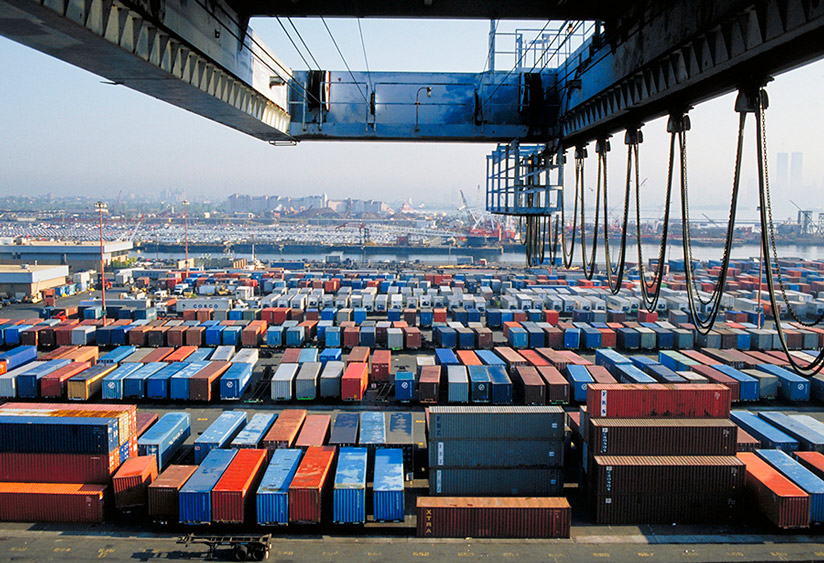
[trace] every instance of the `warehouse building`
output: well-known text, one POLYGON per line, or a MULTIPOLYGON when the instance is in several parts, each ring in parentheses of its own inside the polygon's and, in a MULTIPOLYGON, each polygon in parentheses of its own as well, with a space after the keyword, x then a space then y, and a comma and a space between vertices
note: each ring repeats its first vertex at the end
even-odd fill
POLYGON ((0 294, 4 294, 21 300, 35 296, 43 290, 65 285, 69 270, 68 266, 62 265, 27 265, 0 265, 0 294))
MULTIPOLYGON (((99 269, 100 263, 100 244, 96 242, 25 241, 24 241, 24 242, 0 244, 0 264, 66 265, 73 271, 99 269)), ((106 264, 110 264, 113 259, 125 258, 133 247, 132 242, 120 241, 110 241, 103 244, 103 259, 106 264)))

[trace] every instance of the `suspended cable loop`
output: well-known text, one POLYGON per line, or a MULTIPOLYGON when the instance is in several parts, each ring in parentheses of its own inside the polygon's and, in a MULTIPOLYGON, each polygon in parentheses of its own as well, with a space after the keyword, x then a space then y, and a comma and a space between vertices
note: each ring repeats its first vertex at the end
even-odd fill
POLYGON ((761 240, 768 291, 776 330, 783 350, 794 371, 803 376, 810 377, 820 372, 824 366, 824 350, 820 351, 814 360, 805 364, 800 362, 789 350, 780 317, 780 309, 775 290, 775 282, 773 268, 774 261, 783 297, 788 308, 788 312, 792 310, 788 301, 781 276, 774 236, 768 169, 768 158, 766 142, 766 124, 765 111, 769 104, 766 91, 762 88, 755 93, 750 92, 746 95, 756 104, 756 133, 761 230, 761 240))
POLYGON ((639 126, 631 128, 627 129, 624 141, 627 146, 627 157, 625 191, 621 230, 621 242, 619 250, 618 265, 613 269, 611 260, 609 234, 608 215, 608 192, 606 182, 607 160, 606 154, 602 155, 605 180, 603 199, 604 225, 605 267, 609 289, 613 295, 617 295, 620 291, 623 281, 625 266, 628 218, 630 201, 631 173, 632 169, 633 155, 637 153, 637 145, 644 139, 639 126))

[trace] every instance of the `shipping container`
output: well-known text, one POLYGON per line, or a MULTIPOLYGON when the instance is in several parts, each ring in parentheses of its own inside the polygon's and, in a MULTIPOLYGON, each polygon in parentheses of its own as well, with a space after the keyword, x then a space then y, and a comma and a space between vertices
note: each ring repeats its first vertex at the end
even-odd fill
POLYGON ((295 441, 294 446, 303 449, 312 446, 324 446, 328 437, 331 419, 330 415, 322 414, 311 414, 306 417, 300 432, 295 441))
POLYGON ((240 524, 244 522, 247 513, 251 513, 251 505, 253 492, 261 478, 263 473, 267 456, 266 450, 247 448, 238 451, 212 490, 211 497, 212 509, 212 521, 218 523, 240 524))
POLYGON ((373 495, 373 503, 374 517, 376 521, 403 521, 405 512, 404 469, 403 450, 394 448, 388 448, 375 451, 373 495))
POLYGON ((534 467, 536 468, 439 468, 429 469, 429 491, 431 495, 462 496, 466 495, 489 496, 550 496, 562 494, 563 488, 563 468, 534 467))
POLYGON ((799 450, 799 445, 797 440, 788 434, 777 428, 765 420, 754 413, 743 411, 732 411, 730 415, 731 420, 751 435, 760 441, 762 448, 774 448, 781 449, 788 452, 799 450))
POLYGON ((727 419, 645 419, 591 418, 584 425, 588 433, 584 438, 588 445, 588 450, 591 455, 626 456, 711 456, 734 455, 736 451, 737 435, 737 426, 727 419))
POLYGON ((274 422, 278 414, 268 413, 258 413, 253 415, 249 421, 232 441, 229 447, 236 448, 256 448, 260 447, 264 437, 274 422))
POLYGON ((555 367, 551 366, 541 366, 536 369, 546 384, 546 391, 547 403, 552 404, 565 404, 569 403, 570 397, 570 387, 569 383, 555 367))
POLYGON ((341 380, 344 368, 344 362, 337 360, 332 361, 327 361, 320 376, 320 398, 339 398, 341 395, 341 380))
POLYGON ((228 369, 224 372, 220 379, 220 396, 222 400, 239 400, 249 385, 253 371, 253 364, 232 362, 228 369))
POLYGON ((746 466, 746 486, 753 494, 762 513, 777 527, 783 529, 789 529, 808 528, 810 524, 810 498, 808 494, 761 459, 755 453, 741 452, 736 455, 746 466))
POLYGON ((206 458, 210 451, 226 447, 237 435, 243 428, 247 421, 247 415, 245 411, 235 410, 230 411, 225 411, 194 441, 194 450, 195 462, 199 464, 206 458))
POLYGON ((176 372, 180 367, 176 365, 168 365, 162 362, 158 362, 146 364, 137 362, 138 369, 126 376, 123 381, 123 391, 125 399, 141 399, 146 397, 146 381, 153 375, 163 369, 169 369, 172 374, 176 372))
POLYGON ((320 523, 322 514, 323 495, 327 477, 334 462, 337 448, 333 446, 309 447, 308 448, 289 486, 288 497, 289 523, 320 523))
POLYGON ((487 368, 490 379, 490 389, 491 403, 497 405, 503 405, 512 404, 513 394, 512 383, 505 369, 501 366, 490 366, 487 368))
POLYGON ((806 451, 816 451, 824 453, 824 434, 818 428, 812 428, 806 424, 793 418, 782 412, 772 411, 763 411, 758 413, 758 416, 766 421, 773 426, 797 440, 799 445, 798 449, 806 451))
POLYGON ((299 400, 314 400, 317 396, 318 383, 321 372, 322 366, 321 362, 312 361, 300 364, 300 368, 295 379, 295 398, 299 400))
POLYGON ((131 457, 124 462, 112 478, 112 486, 114 493, 115 507, 121 510, 140 508, 147 505, 148 486, 158 477, 157 459, 154 455, 131 457))
POLYGON ((367 448, 342 447, 339 451, 333 491, 333 515, 332 522, 340 524, 366 524, 366 488, 367 448))
POLYGON ((184 524, 209 524, 212 520, 212 503, 211 499, 212 491, 234 458, 238 451, 233 449, 213 449, 199 463, 199 467, 179 491, 179 523, 184 524))
POLYGON ((451 468, 496 468, 519 467, 563 467, 564 453, 564 440, 513 440, 509 439, 497 440, 455 440, 434 440, 429 443, 428 452, 428 462, 430 469, 438 467, 451 468))
POLYGON ((114 371, 116 366, 111 364, 102 364, 93 366, 71 377, 66 384, 67 398, 70 400, 87 401, 100 394, 103 384, 103 379, 109 374, 114 371))
POLYGON ((130 356, 137 348, 133 346, 118 346, 118 347, 99 358, 98 363, 103 363, 118 364, 130 356))
POLYGON ((716 384, 695 385, 687 384, 656 384, 644 385, 622 384, 593 384, 587 388, 587 410, 590 417, 613 417, 636 418, 642 417, 703 418, 728 418, 730 411, 730 391, 728 387, 716 384))
MULTIPOLYGON (((189 366, 185 363, 180 363, 168 364, 164 362, 153 362, 145 365, 159 365, 162 367, 144 379, 144 384, 140 379, 137 374, 141 372, 135 372, 133 384, 135 388, 143 384, 145 393, 140 398, 148 398, 158 400, 166 399, 170 398, 171 384, 171 378, 189 366)), ((139 392, 136 388, 134 392, 139 392)))
POLYGON ((564 412, 562 408, 554 406, 474 407, 436 407, 429 408, 429 440, 521 440, 525 439, 542 440, 561 440, 564 434, 564 412))
POLYGON ((36 483, 28 483, 0 482, 0 521, 45 522, 98 523, 103 522, 105 497, 107 486, 94 484, 36 483))
POLYGON ((447 368, 447 383, 448 401, 451 403, 469 403, 469 379, 467 373, 467 368, 463 365, 449 365, 447 368))
POLYGON ((129 375, 137 371, 142 366, 139 364, 123 364, 115 369, 104 377, 102 387, 102 396, 103 400, 122 400, 124 396, 125 378, 129 375))
POLYGON ((568 501, 564 498, 531 498, 417 497, 417 537, 494 538, 570 538, 571 510, 568 501))
POLYGON ((810 381, 787 370, 774 365, 760 364, 757 369, 773 375, 777 377, 779 381, 779 396, 785 400, 795 402, 805 402, 810 400, 810 381))
POLYGON ((293 445, 308 412, 303 409, 287 409, 280 413, 272 426, 263 439, 262 446, 269 450, 271 455, 274 450, 282 448, 291 448, 293 445))
POLYGON ((566 369, 573 396, 573 400, 577 402, 583 403, 587 401, 587 389, 590 384, 593 383, 593 379, 586 367, 578 365, 568 365, 566 369))
POLYGON ((288 491, 292 480, 298 468, 302 454, 302 450, 288 449, 278 449, 273 453, 272 458, 262 478, 256 494, 256 506, 257 524, 262 525, 285 525, 289 522, 288 501, 288 491))
POLYGON ((0 452, 0 481, 7 482, 82 483, 107 484, 111 481, 111 476, 118 469, 120 462, 119 452, 115 451, 108 454, 33 453, 0 452))
POLYGON ((154 520, 166 523, 177 521, 179 517, 179 491, 199 467, 192 465, 171 465, 161 473, 147 488, 148 515, 154 520))
POLYGON ((810 496, 810 524, 821 524, 824 520, 824 481, 786 453, 780 450, 758 449, 756 454, 810 496))
POLYGON ((191 434, 190 415, 185 412, 170 412, 165 414, 148 430, 138 438, 138 455, 142 456, 153 455, 157 458, 158 471, 162 472, 172 459, 179 448, 191 434))
POLYGON ((349 362, 341 378, 341 399, 345 401, 361 401, 368 384, 368 363, 349 362))
POLYGON ((402 402, 411 402, 416 397, 417 391, 415 377, 415 373, 408 371, 402 371, 395 374, 395 400, 402 402))

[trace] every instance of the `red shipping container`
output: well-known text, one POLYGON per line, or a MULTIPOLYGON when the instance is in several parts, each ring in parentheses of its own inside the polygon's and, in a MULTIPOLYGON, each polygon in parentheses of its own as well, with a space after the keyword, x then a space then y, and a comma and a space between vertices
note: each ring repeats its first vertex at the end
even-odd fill
POLYGON ((301 349, 297 348, 287 348, 284 352, 280 363, 299 363, 301 349))
POLYGON ((196 312, 196 320, 201 323, 206 322, 212 320, 213 316, 213 311, 210 309, 201 309, 196 312))
POLYGON ((416 350, 421 348, 422 342, 421 334, 420 330, 416 327, 408 327, 402 329, 404 334, 405 344, 405 348, 411 350, 416 350))
POLYGON ((469 537, 498 538, 570 538, 571 508, 566 498, 558 497, 543 498, 469 497, 417 497, 417 537, 444 537, 465 538, 469 537))
POLYGON ((183 311, 182 316, 183 320, 186 321, 196 321, 197 319, 197 310, 193 309, 188 309, 183 311))
POLYGON ((512 380, 524 405, 546 405, 546 385, 534 366, 522 366, 515 369, 512 380))
POLYGON ((739 381, 721 372, 710 366, 700 365, 691 366, 691 370, 705 377, 712 382, 723 385, 729 388, 731 392, 730 397, 732 402, 738 402, 740 398, 740 385, 739 381))
POLYGON ((598 329, 601 334, 601 347, 606 348, 615 348, 617 339, 616 334, 612 329, 606 328, 600 328, 598 329))
POLYGON ((509 329, 514 327, 515 328, 520 328, 521 326, 519 322, 511 321, 507 321, 503 323, 503 334, 504 338, 508 338, 509 329))
POLYGON ((368 363, 357 363, 353 362, 348 364, 341 379, 341 399, 345 401, 361 401, 368 384, 368 363))
POLYGON ((479 327, 473 329, 475 333, 475 341, 477 348, 482 349, 488 349, 492 348, 493 344, 493 335, 492 331, 488 328, 484 327, 479 327))
POLYGON ((594 365, 589 365, 591 366, 586 366, 588 371, 596 383, 607 384, 613 383, 617 383, 617 381, 609 372, 604 366, 594 365))
POLYGON ((298 321, 299 323, 303 321, 305 314, 303 309, 297 308, 289 309, 289 319, 298 321))
POLYGON ((547 366, 549 365, 549 362, 534 350, 526 349, 522 350, 519 350, 519 354, 526 359, 529 364, 534 367, 547 366))
POLYGON ((197 470, 198 466, 192 465, 171 465, 164 470, 152 484, 147 487, 148 507, 148 514, 155 520, 166 522, 177 522, 179 517, 179 491, 190 477, 197 470))
POLYGON ((142 359, 141 358, 141 363, 148 364, 146 363, 160 362, 165 360, 165 358, 174 352, 174 348, 168 347, 161 347, 153 350, 142 359))
POLYGON ((418 399, 420 403, 433 404, 438 403, 440 392, 441 366, 422 366, 421 369, 418 384, 418 399))
POLYGON ((0 481, 7 482, 44 482, 61 483, 72 482, 102 484, 108 484, 112 475, 120 465, 119 450, 115 450, 108 455, 99 454, 16 453, 8 452, 0 452, 0 481))
POLYGON ((808 528, 810 524, 810 496, 800 488, 755 454, 750 452, 741 452, 736 455, 746 466, 746 488, 751 491, 757 501, 759 508, 773 524, 782 529, 808 528))
POLYGON ((591 361, 584 358, 580 356, 574 352, 570 350, 561 350, 557 353, 567 358, 569 364, 587 366, 594 365, 591 361))
POLYGON ((465 366, 476 365, 474 366, 482 365, 482 363, 475 353, 470 350, 456 350, 456 355, 461 364, 465 366))
POLYGON ((350 327, 346 327, 343 332, 343 346, 346 348, 350 348, 357 347, 359 343, 359 328, 355 326, 350 327))
POLYGON ((219 377, 230 368, 232 362, 216 361, 211 361, 208 365, 191 377, 189 384, 190 390, 189 399, 196 401, 211 401, 213 395, 219 396, 219 377))
POLYGON ((93 484, 37 483, 0 482, 0 521, 47 522, 99 523, 103 521, 106 486, 93 484))
POLYGON ((120 467, 112 480, 112 484, 114 492, 115 506, 119 509, 141 507, 147 505, 147 487, 158 477, 157 459, 155 455, 130 457, 120 467))
POLYGON ((288 409, 281 412, 272 426, 262 440, 262 445, 270 451, 279 448, 289 448, 293 445, 301 427, 307 415, 307 411, 303 409, 288 409))
POLYGON ((569 381, 561 374, 559 370, 552 366, 541 366, 536 369, 546 384, 546 391, 547 403, 552 404, 558 403, 563 404, 569 403, 570 393, 569 381))
MULTIPOLYGON (((181 325, 181 326, 170 327, 166 333, 166 340, 168 345, 175 347, 183 346, 185 342, 184 332, 190 327, 181 325)), ((189 311, 184 311, 185 313, 189 311)))
POLYGON ((184 361, 199 348, 195 346, 182 346, 177 348, 163 359, 163 362, 170 363, 174 363, 184 361))
POLYGON ((434 308, 433 311, 433 322, 438 323, 447 323, 447 308, 434 308))
POLYGON ((138 326, 131 329, 126 333, 129 345, 141 347, 146 346, 146 335, 151 327, 147 325, 138 326))
POLYGON ((742 429, 738 427, 737 434, 736 452, 753 452, 761 447, 760 441, 749 434, 742 429))
POLYGON ((680 354, 687 356, 687 357, 704 365, 719 365, 721 362, 695 350, 679 350, 680 354))
POLYGON ((658 416, 692 418, 728 418, 730 413, 730 389, 723 385, 709 383, 700 385, 680 384, 599 384, 593 383, 587 387, 587 409, 589 417, 610 417, 641 418, 658 416))
POLYGON ((570 362, 569 358, 553 348, 536 348, 535 350, 559 371, 564 371, 570 362))
POLYGON ((138 412, 137 415, 137 427, 136 436, 139 437, 155 423, 158 419, 157 413, 149 412, 138 412))
POLYGON ((333 446, 309 447, 308 448, 289 487, 288 494, 289 523, 320 523, 324 487, 334 461, 337 448, 333 446))
POLYGON ((371 367, 371 380, 374 382, 388 382, 390 378, 391 368, 391 352, 387 350, 376 350, 372 356, 371 367))
POLYGON ((405 309, 403 312, 403 318, 406 323, 411 326, 416 324, 417 316, 417 311, 414 309, 405 309))
POLYGON ((88 362, 73 362, 43 376, 39 381, 40 387, 40 396, 44 398, 61 398, 65 396, 66 392, 67 381, 75 375, 87 369, 92 365, 88 362))
POLYGON ((368 347, 364 347, 358 346, 353 348, 348 356, 346 361, 347 365, 351 363, 362 363, 369 364, 370 348, 368 347))
POLYGON ((638 322, 649 322, 653 323, 658 321, 658 316, 657 312, 651 312, 640 310, 638 312, 638 322))
POLYGON ((559 312, 554 310, 544 310, 544 322, 546 322, 554 325, 559 322, 559 312))
POLYGON ((306 448, 312 446, 324 446, 328 437, 331 420, 330 415, 319 415, 307 415, 304 424, 295 442, 295 447, 300 448, 306 448))
POLYGON ((194 346, 199 347, 203 345, 203 340, 205 331, 205 327, 199 326, 197 327, 190 327, 185 331, 184 336, 185 345, 194 346))
POLYGON ((254 502, 254 491, 263 475, 267 456, 267 451, 263 449, 250 449, 244 448, 239 450, 221 477, 212 490, 211 498, 212 506, 212 522, 242 524, 250 508, 249 504, 254 502))

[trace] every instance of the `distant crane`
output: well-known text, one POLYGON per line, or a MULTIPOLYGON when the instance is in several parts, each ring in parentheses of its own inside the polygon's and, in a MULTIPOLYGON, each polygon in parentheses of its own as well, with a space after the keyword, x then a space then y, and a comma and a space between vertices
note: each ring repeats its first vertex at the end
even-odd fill
POLYGON ((133 242, 136 236, 145 216, 145 212, 141 214, 137 223, 131 234, 126 240, 128 242, 133 242))
POLYGON ((812 234, 813 230, 813 210, 804 210, 792 200, 789 200, 791 204, 798 209, 798 219, 797 223, 799 228, 799 234, 804 235, 812 234))
POLYGON ((482 221, 481 217, 476 215, 472 210, 468 202, 462 189, 458 189, 463 203, 463 205, 457 210, 466 212, 470 221, 470 230, 477 228, 478 224, 482 221))

